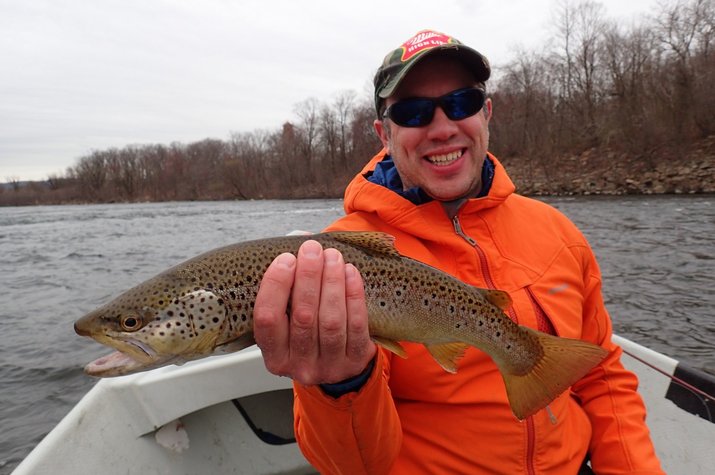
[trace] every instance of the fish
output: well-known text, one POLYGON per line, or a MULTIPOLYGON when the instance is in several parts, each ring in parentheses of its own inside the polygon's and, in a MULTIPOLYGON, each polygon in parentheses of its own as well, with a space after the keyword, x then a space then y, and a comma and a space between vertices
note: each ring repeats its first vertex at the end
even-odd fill
POLYGON ((309 239, 317 240, 325 248, 335 248, 341 252, 346 263, 352 263, 362 275, 367 302, 369 334, 375 343, 405 358, 407 353, 400 342, 421 343, 446 372, 456 373, 459 360, 470 346, 490 355, 502 375, 511 409, 517 418, 524 419, 546 406, 603 360, 608 351, 592 343, 545 334, 512 321, 505 312, 511 306, 511 298, 505 291, 475 287, 431 266, 400 254, 395 246, 394 237, 386 233, 351 231, 268 238, 242 242, 212 250, 179 264, 132 288, 76 321, 74 327, 77 334, 91 338, 118 351, 86 364, 85 373, 98 377, 122 376, 171 364, 179 364, 211 355, 234 352, 253 345, 253 309, 261 278, 275 257, 286 252, 296 254, 301 244, 309 239))

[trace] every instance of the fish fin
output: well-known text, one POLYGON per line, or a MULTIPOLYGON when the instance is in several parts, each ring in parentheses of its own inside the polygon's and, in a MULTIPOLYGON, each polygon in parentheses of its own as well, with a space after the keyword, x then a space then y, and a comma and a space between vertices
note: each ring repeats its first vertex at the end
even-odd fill
POLYGON ((399 342, 380 337, 375 336, 371 336, 372 340, 377 344, 403 358, 407 358, 407 354, 404 348, 399 342))
POLYGON ((505 311, 512 305, 512 300, 510 296, 507 292, 499 290, 491 290, 481 289, 483 292, 485 298, 491 303, 501 309, 505 311))
POLYGON ((253 333, 251 332, 240 336, 233 340, 217 345, 214 349, 214 354, 225 354, 234 352, 239 351, 255 344, 253 333))
POLYGON ((378 254, 396 257, 401 257, 394 244, 395 240, 394 236, 381 232, 358 231, 354 232, 339 232, 328 232, 326 235, 344 243, 359 247, 371 254, 378 254))
POLYGON ((439 363, 442 368, 448 372, 453 373, 457 373, 457 360, 463 356, 469 345, 458 342, 449 342, 451 343, 426 345, 425 346, 435 360, 439 363))
POLYGON ((526 327, 521 327, 536 337, 543 351, 543 355, 526 374, 512 374, 500 367, 505 382, 507 395, 513 412, 518 419, 522 420, 542 409, 586 374, 604 359, 609 352, 601 347, 581 340, 562 338, 542 333, 526 327))

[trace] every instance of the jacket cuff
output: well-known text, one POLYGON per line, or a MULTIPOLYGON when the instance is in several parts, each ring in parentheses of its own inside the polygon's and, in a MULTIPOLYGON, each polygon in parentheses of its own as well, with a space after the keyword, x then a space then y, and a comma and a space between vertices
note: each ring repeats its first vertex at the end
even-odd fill
POLYGON ((321 384, 320 387, 325 394, 336 399, 346 394, 359 391, 363 387, 370 377, 374 369, 376 357, 369 362, 369 363, 365 369, 360 374, 337 383, 327 384, 321 384))

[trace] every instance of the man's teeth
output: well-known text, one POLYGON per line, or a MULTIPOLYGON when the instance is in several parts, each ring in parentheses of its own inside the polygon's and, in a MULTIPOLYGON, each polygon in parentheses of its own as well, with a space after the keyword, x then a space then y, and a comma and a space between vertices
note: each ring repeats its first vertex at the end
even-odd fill
POLYGON ((462 156, 463 153, 461 149, 460 151, 449 152, 451 153, 440 155, 436 155, 428 156, 427 158, 431 163, 439 165, 448 164, 462 156))

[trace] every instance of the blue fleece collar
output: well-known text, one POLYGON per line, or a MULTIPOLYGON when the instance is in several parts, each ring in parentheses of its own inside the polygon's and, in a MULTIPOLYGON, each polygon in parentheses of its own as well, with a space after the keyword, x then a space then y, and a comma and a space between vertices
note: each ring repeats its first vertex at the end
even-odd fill
MULTIPOLYGON (((402 181, 395 166, 394 161, 390 155, 386 155, 384 159, 377 164, 374 170, 366 174, 366 179, 371 182, 385 187, 410 201, 417 206, 434 200, 418 187, 414 187, 407 190, 403 190, 402 181)), ((482 187, 476 198, 485 197, 488 193, 494 178, 495 166, 491 159, 487 156, 484 162, 481 179, 482 187)))

